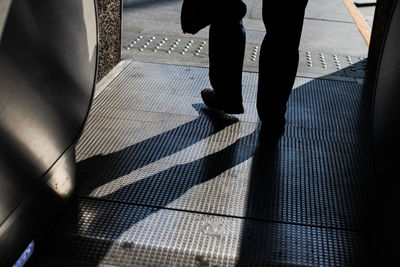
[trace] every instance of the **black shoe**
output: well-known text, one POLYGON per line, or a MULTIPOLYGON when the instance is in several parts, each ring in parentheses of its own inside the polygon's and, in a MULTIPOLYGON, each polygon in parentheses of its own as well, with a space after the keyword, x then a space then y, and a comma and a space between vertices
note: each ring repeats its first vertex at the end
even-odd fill
POLYGON ((223 110, 222 107, 220 107, 215 94, 214 90, 208 88, 201 90, 201 96, 203 100, 203 101, 207 107, 218 110, 223 110))
POLYGON ((222 111, 229 114, 240 114, 244 113, 244 109, 242 104, 239 105, 234 107, 226 107, 228 106, 223 107, 219 101, 218 101, 214 90, 208 88, 201 90, 201 96, 206 106, 210 108, 222 111))

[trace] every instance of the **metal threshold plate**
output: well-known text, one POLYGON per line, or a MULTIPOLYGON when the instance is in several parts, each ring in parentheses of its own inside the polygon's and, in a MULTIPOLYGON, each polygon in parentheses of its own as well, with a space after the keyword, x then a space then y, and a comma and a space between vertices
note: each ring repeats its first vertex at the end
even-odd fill
POLYGON ((361 264, 364 233, 365 190, 368 164, 363 147, 363 119, 360 113, 362 89, 359 83, 325 79, 297 78, 288 106, 286 131, 273 154, 269 169, 264 156, 256 154, 257 138, 259 127, 255 105, 257 82, 257 73, 244 73, 243 83, 246 114, 235 116, 224 116, 206 109, 199 96, 200 90, 208 86, 208 70, 204 68, 148 63, 130 62, 95 100, 85 131, 77 146, 78 196, 70 210, 50 238, 48 248, 42 256, 42 263, 81 263, 120 266, 261 266, 272 265, 315 266, 355 266, 361 264))

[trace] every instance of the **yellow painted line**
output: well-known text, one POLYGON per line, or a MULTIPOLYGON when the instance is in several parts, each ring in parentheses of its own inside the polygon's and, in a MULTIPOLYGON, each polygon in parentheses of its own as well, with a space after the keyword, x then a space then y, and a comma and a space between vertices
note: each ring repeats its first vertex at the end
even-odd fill
POLYGON ((342 0, 344 3, 349 12, 353 19, 363 38, 368 46, 369 46, 371 37, 371 30, 366 21, 358 9, 355 5, 352 0, 342 0))

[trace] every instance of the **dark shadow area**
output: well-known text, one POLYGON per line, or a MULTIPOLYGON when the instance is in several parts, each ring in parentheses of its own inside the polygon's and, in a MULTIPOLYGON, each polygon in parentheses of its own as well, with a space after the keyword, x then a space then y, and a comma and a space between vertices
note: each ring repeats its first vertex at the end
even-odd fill
POLYGON ((78 192, 84 191, 87 195, 98 187, 125 175, 130 173, 135 170, 180 151, 224 129, 224 128, 237 122, 238 118, 231 116, 227 116, 214 110, 209 110, 202 104, 194 104, 193 106, 199 114, 197 118, 183 125, 130 146, 116 152, 105 155, 97 155, 84 160, 77 163, 78 192))
POLYGON ((399 249, 400 229, 397 217, 400 202, 398 186, 398 166, 400 162, 399 150, 400 146, 400 108, 399 104, 400 100, 399 90, 400 86, 400 1, 388 0, 386 1, 377 1, 369 52, 369 63, 368 67, 370 90, 372 97, 371 105, 373 109, 371 119, 373 158, 372 163, 376 172, 376 178, 370 183, 374 193, 370 198, 369 235, 370 243, 368 254, 372 256, 369 261, 371 266, 387 266, 396 265, 399 249))
MULTIPOLYGON (((314 266, 364 266, 366 258, 365 251, 367 228, 368 197, 372 190, 367 184, 374 176, 371 161, 370 130, 370 93, 365 86, 355 90, 347 86, 341 81, 330 81, 332 88, 328 88, 326 82, 317 79, 294 90, 289 100, 286 116, 288 124, 284 135, 277 147, 263 149, 264 153, 254 153, 248 189, 248 200, 238 256, 238 266, 267 266, 279 264, 314 266), (331 249, 339 251, 334 253, 331 249)), ((352 71, 350 67, 333 74, 337 76, 348 76, 352 71)), ((365 60, 356 64, 353 68, 365 69, 365 60)))
POLYGON ((114 200, 121 201, 128 203, 148 205, 161 208, 164 207, 184 194, 191 188, 196 185, 206 182, 216 177, 226 171, 250 158, 253 154, 254 146, 248 145, 249 141, 255 138, 256 132, 237 140, 232 144, 225 148, 215 153, 189 163, 175 165, 161 172, 123 187, 117 191, 100 199, 114 200), (155 194, 149 194, 149 192, 155 192, 155 194))

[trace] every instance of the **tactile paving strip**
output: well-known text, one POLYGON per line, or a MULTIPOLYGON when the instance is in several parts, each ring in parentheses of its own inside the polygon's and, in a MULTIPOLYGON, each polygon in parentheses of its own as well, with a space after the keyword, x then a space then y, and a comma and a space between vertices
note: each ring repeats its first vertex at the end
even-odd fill
MULTIPOLYGON (((193 66, 208 67, 208 40, 199 38, 181 37, 158 35, 137 35, 137 36, 125 38, 122 52, 123 58, 147 62, 175 64, 193 66)), ((367 63, 365 58, 348 55, 342 55, 325 53, 320 51, 300 51, 299 71, 302 75, 314 77, 326 76, 333 77, 339 77, 364 78, 367 63)), ((258 71, 258 62, 261 43, 247 43, 245 52, 244 67, 244 71, 258 71)), ((271 64, 276 64, 272 61, 271 64)))
POLYGON ((257 74, 245 72, 243 82, 246 114, 227 117, 205 109, 198 92, 208 85, 207 69, 183 66, 131 62, 96 99, 83 135, 77 146, 78 176, 78 197, 68 221, 58 228, 53 238, 62 240, 48 252, 54 256, 73 260, 125 266, 233 266, 237 264, 261 266, 278 264, 317 266, 352 266, 360 264, 365 196, 365 183, 366 159, 361 152, 362 130, 359 125, 361 88, 357 82, 297 78, 288 106, 286 130, 273 157, 272 172, 265 172, 265 163, 254 157, 257 142, 258 126, 255 107, 257 74))

